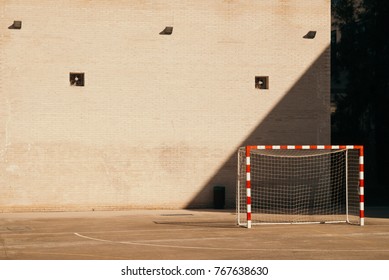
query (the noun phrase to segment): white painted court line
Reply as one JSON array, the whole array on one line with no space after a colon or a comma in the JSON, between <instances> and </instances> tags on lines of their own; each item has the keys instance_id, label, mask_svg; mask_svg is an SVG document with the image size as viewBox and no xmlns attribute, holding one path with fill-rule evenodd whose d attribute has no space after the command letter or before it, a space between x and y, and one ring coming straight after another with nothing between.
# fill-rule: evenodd
<instances>
[{"instance_id":1,"label":"white painted court line","mask_svg":"<svg viewBox=\"0 0 389 280\"><path fill-rule=\"evenodd\" d=\"M389 248L387 249L324 249L320 248L316 249L287 248L238 248L216 247L189 246L172 245L154 244L140 242L124 241L115 241L104 239L95 238L77 233L73 233L78 237L101 242L115 244L120 244L142 246L159 247L170 248L189 249L212 250L238 251L283 251L306 252L324 252L322 251L329 252L389 252ZM177 242L182 240L176 239ZM225 238L219 238L221 240ZM172 238L170 241L174 241ZM200 238L196 240L201 240Z\"/></svg>"}]
</instances>

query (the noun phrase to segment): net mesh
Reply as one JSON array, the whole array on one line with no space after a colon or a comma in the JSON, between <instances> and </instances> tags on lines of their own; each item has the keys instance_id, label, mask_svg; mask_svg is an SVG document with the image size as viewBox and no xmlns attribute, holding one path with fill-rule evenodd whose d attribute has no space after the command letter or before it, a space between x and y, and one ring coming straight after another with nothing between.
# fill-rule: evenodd
<instances>
[{"instance_id":1,"label":"net mesh","mask_svg":"<svg viewBox=\"0 0 389 280\"><path fill-rule=\"evenodd\" d=\"M293 223L340 222L359 223L359 150L347 149L349 150L252 150L250 154L251 207L252 224L269 223ZM238 154L237 212L238 224L243 225L247 223L246 166L246 159L245 148L240 148Z\"/></svg>"}]
</instances>

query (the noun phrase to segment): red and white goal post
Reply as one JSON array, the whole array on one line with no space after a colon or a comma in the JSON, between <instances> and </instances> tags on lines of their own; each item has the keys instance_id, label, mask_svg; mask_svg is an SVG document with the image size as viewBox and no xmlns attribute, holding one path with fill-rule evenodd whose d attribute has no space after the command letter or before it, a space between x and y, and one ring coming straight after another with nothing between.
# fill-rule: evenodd
<instances>
[{"instance_id":1,"label":"red and white goal post","mask_svg":"<svg viewBox=\"0 0 389 280\"><path fill-rule=\"evenodd\" d=\"M240 148L238 152L237 198L236 205L238 225L248 227L258 224L287 223L335 223L342 222L364 226L364 146L344 145L267 145L265 146L248 146Z\"/></svg>"}]
</instances>

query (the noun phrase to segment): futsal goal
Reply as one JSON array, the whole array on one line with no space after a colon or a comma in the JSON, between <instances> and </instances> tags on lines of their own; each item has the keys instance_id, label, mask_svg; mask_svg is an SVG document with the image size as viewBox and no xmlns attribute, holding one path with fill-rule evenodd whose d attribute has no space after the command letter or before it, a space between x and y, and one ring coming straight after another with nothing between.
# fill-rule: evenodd
<instances>
[{"instance_id":1,"label":"futsal goal","mask_svg":"<svg viewBox=\"0 0 389 280\"><path fill-rule=\"evenodd\" d=\"M335 223L342 222L364 226L364 161L363 146L308 145L294 146L248 146L238 149L238 166L236 200L237 221L238 225L250 228L252 225L278 223Z\"/></svg>"}]
</instances>

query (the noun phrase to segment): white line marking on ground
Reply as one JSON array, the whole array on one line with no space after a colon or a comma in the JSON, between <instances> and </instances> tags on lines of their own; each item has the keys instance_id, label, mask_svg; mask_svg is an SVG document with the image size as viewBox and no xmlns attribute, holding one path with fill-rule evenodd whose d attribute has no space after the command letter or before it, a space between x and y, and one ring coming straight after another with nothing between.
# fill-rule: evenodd
<instances>
[{"instance_id":1,"label":"white line marking on ground","mask_svg":"<svg viewBox=\"0 0 389 280\"><path fill-rule=\"evenodd\" d=\"M73 234L79 237L95 241L116 244L120 244L140 246L160 247L169 248L191 249L210 250L214 250L237 251L287 251L310 252L321 252L325 251L332 252L389 252L389 249L320 249L322 248L314 249L288 248L237 248L215 247L189 246L171 245L154 244L138 242L126 241L115 241L104 239L95 238L77 233ZM177 241L181 241L180 239L176 239ZM169 241L173 241L171 238ZM224 239L223 237L219 239Z\"/></svg>"}]
</instances>

